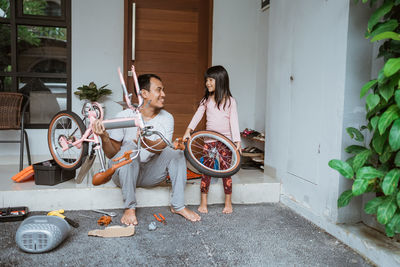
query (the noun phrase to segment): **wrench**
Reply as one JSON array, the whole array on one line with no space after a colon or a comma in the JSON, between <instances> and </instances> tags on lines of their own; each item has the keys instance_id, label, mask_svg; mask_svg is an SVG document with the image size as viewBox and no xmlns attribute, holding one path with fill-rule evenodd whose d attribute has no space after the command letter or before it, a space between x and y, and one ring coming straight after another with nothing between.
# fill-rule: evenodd
<instances>
[{"instance_id":1,"label":"wrench","mask_svg":"<svg viewBox=\"0 0 400 267\"><path fill-rule=\"evenodd\" d=\"M118 215L114 212L109 212L101 210L91 210L98 213L100 213L113 217L117 216Z\"/></svg>"}]
</instances>

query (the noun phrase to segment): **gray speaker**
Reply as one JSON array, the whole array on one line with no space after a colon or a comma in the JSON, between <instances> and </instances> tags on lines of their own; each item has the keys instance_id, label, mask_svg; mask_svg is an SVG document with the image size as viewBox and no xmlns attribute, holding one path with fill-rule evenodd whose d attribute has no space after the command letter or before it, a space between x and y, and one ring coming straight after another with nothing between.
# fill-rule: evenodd
<instances>
[{"instance_id":1,"label":"gray speaker","mask_svg":"<svg viewBox=\"0 0 400 267\"><path fill-rule=\"evenodd\" d=\"M19 227L16 234L16 242L19 247L24 251L32 253L40 253L52 250L56 247L67 237L69 233L71 228L67 222L63 219L59 217L53 216L31 216L24 220Z\"/></svg>"}]
</instances>

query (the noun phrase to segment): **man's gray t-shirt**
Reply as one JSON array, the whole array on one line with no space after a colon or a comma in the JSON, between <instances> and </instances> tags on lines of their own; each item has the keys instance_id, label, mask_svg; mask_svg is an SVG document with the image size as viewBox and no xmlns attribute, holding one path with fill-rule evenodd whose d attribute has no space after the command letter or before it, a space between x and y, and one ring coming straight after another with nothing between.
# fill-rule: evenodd
<instances>
[{"instance_id":1,"label":"man's gray t-shirt","mask_svg":"<svg viewBox=\"0 0 400 267\"><path fill-rule=\"evenodd\" d=\"M152 130L156 130L162 133L165 137L165 138L171 142L173 133L174 125L174 120L172 115L168 112L162 109L159 114L150 120L146 122L144 122L145 126L153 126ZM121 128L117 129L107 130L109 134L111 139L121 142L122 140L122 147L126 144L131 144L136 138L137 131L137 127L132 127L128 128ZM140 152L140 161L145 162L149 161L154 154L144 149L146 147L142 143L142 148ZM125 109L117 114L116 118L125 118L134 116L134 112L130 109ZM145 138L152 140L155 140L161 137L154 135Z\"/></svg>"}]
</instances>

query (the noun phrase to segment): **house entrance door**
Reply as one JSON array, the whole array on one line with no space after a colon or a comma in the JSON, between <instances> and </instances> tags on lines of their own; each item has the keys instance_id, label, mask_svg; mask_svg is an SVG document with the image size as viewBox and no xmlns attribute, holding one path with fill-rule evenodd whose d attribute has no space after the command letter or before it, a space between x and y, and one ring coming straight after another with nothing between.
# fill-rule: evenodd
<instances>
[{"instance_id":1,"label":"house entrance door","mask_svg":"<svg viewBox=\"0 0 400 267\"><path fill-rule=\"evenodd\" d=\"M166 99L165 109L175 117L175 126L174 137L182 136L195 111L204 92L204 72L211 63L212 10L213 0L125 0L124 47L124 75L130 91L133 92L133 86L132 77L127 77L131 64L135 65L138 74L153 73L160 76L165 87Z\"/></svg>"}]
</instances>

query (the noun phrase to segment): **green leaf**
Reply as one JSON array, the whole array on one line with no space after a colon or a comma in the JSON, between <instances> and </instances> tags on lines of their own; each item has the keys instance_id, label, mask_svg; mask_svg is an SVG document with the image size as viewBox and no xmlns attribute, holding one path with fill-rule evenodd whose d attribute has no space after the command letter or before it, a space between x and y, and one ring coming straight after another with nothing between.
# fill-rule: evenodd
<instances>
[{"instance_id":1,"label":"green leaf","mask_svg":"<svg viewBox=\"0 0 400 267\"><path fill-rule=\"evenodd\" d=\"M376 152L381 155L383 152L384 145L388 137L389 133L389 131L386 131L385 134L381 135L380 136L379 131L375 131L372 141L372 145Z\"/></svg>"},{"instance_id":2,"label":"green leaf","mask_svg":"<svg viewBox=\"0 0 400 267\"><path fill-rule=\"evenodd\" d=\"M375 36L385 32L389 32L392 31L396 29L398 25L398 21L394 19L392 19L378 24L375 28L371 34L368 34L368 31L365 37L367 38Z\"/></svg>"},{"instance_id":3,"label":"green leaf","mask_svg":"<svg viewBox=\"0 0 400 267\"><path fill-rule=\"evenodd\" d=\"M368 22L368 32L372 32L373 27L379 22L381 18L391 10L393 6L393 3L388 1L387 1L380 7L374 11L374 12L371 16Z\"/></svg>"},{"instance_id":4,"label":"green leaf","mask_svg":"<svg viewBox=\"0 0 400 267\"><path fill-rule=\"evenodd\" d=\"M379 95L373 94L369 94L366 99L366 103L367 105L369 110L371 110L376 106L377 106L380 101L380 99ZM385 96L384 98L386 99Z\"/></svg>"},{"instance_id":5,"label":"green leaf","mask_svg":"<svg viewBox=\"0 0 400 267\"><path fill-rule=\"evenodd\" d=\"M396 105L391 105L382 115L379 120L378 124L378 128L381 135L385 132L386 128L389 127L392 122L396 119L400 117L400 110L398 106Z\"/></svg>"},{"instance_id":6,"label":"green leaf","mask_svg":"<svg viewBox=\"0 0 400 267\"><path fill-rule=\"evenodd\" d=\"M400 167L400 151L398 152L397 153L394 160L394 164L398 167Z\"/></svg>"},{"instance_id":7,"label":"green leaf","mask_svg":"<svg viewBox=\"0 0 400 267\"><path fill-rule=\"evenodd\" d=\"M353 168L353 164L355 156L348 158L346 161L350 166L351 167Z\"/></svg>"},{"instance_id":8,"label":"green leaf","mask_svg":"<svg viewBox=\"0 0 400 267\"><path fill-rule=\"evenodd\" d=\"M400 149L400 119L396 119L398 120L395 120L390 130L389 137L389 143L393 151L398 151L396 150Z\"/></svg>"},{"instance_id":9,"label":"green leaf","mask_svg":"<svg viewBox=\"0 0 400 267\"><path fill-rule=\"evenodd\" d=\"M347 190L343 192L338 199L337 204L338 208L343 207L348 205L352 198L353 197L352 190Z\"/></svg>"},{"instance_id":10,"label":"green leaf","mask_svg":"<svg viewBox=\"0 0 400 267\"><path fill-rule=\"evenodd\" d=\"M393 197L387 197L379 207L378 206L377 213L377 219L379 223L383 224L387 224L393 217L397 209L397 206L395 201Z\"/></svg>"},{"instance_id":11,"label":"green leaf","mask_svg":"<svg viewBox=\"0 0 400 267\"><path fill-rule=\"evenodd\" d=\"M386 84L382 84L379 88L379 91L380 95L384 98L387 103L389 100L393 95L394 91L394 87L392 83L384 83Z\"/></svg>"},{"instance_id":12,"label":"green leaf","mask_svg":"<svg viewBox=\"0 0 400 267\"><path fill-rule=\"evenodd\" d=\"M374 168L375 167L368 166L366 166L361 168L357 171L356 178L359 179L363 179L368 180L384 176L384 172L381 171Z\"/></svg>"},{"instance_id":13,"label":"green leaf","mask_svg":"<svg viewBox=\"0 0 400 267\"><path fill-rule=\"evenodd\" d=\"M377 212L378 206L381 205L384 199L383 197L376 197L367 202L364 207L364 211L368 214L376 214Z\"/></svg>"},{"instance_id":14,"label":"green leaf","mask_svg":"<svg viewBox=\"0 0 400 267\"><path fill-rule=\"evenodd\" d=\"M400 231L400 213L397 211L392 218L388 224L387 224L385 229L386 231L387 236L392 237L393 237L395 233L399 233Z\"/></svg>"},{"instance_id":15,"label":"green leaf","mask_svg":"<svg viewBox=\"0 0 400 267\"><path fill-rule=\"evenodd\" d=\"M360 131L353 127L350 127L346 128L346 130L349 135L353 140L353 137L356 141L360 141L360 142L364 141L364 137L362 133Z\"/></svg>"},{"instance_id":16,"label":"green leaf","mask_svg":"<svg viewBox=\"0 0 400 267\"><path fill-rule=\"evenodd\" d=\"M384 75L387 77L389 77L396 73L400 70L400 58L391 58L385 63L384 68Z\"/></svg>"},{"instance_id":17,"label":"green leaf","mask_svg":"<svg viewBox=\"0 0 400 267\"><path fill-rule=\"evenodd\" d=\"M378 84L384 84L387 80L387 78L384 73L384 66L378 73Z\"/></svg>"},{"instance_id":18,"label":"green leaf","mask_svg":"<svg viewBox=\"0 0 400 267\"><path fill-rule=\"evenodd\" d=\"M398 192L396 198L397 204L400 208L400 192Z\"/></svg>"},{"instance_id":19,"label":"green leaf","mask_svg":"<svg viewBox=\"0 0 400 267\"><path fill-rule=\"evenodd\" d=\"M357 196L362 194L366 192L368 185L368 180L360 178L356 178L352 186L352 192L354 196Z\"/></svg>"},{"instance_id":20,"label":"green leaf","mask_svg":"<svg viewBox=\"0 0 400 267\"><path fill-rule=\"evenodd\" d=\"M391 151L390 145L386 145L385 147L384 145L384 149L382 155L379 156L379 161L380 159L381 163L385 163L390 159L392 154L392 149Z\"/></svg>"},{"instance_id":21,"label":"green leaf","mask_svg":"<svg viewBox=\"0 0 400 267\"><path fill-rule=\"evenodd\" d=\"M336 170L342 175L347 178L351 179L354 175L353 169L352 169L350 165L346 162L341 161L341 160L334 159L330 161L329 161L328 165L332 168Z\"/></svg>"},{"instance_id":22,"label":"green leaf","mask_svg":"<svg viewBox=\"0 0 400 267\"><path fill-rule=\"evenodd\" d=\"M378 40L387 39L400 40L400 34L391 31L387 31L376 35L376 36L371 39L371 42L380 41Z\"/></svg>"},{"instance_id":23,"label":"green leaf","mask_svg":"<svg viewBox=\"0 0 400 267\"><path fill-rule=\"evenodd\" d=\"M400 90L396 90L395 93L395 101L398 107L400 107Z\"/></svg>"},{"instance_id":24,"label":"green leaf","mask_svg":"<svg viewBox=\"0 0 400 267\"><path fill-rule=\"evenodd\" d=\"M372 128L374 130L375 130L379 120L379 116L375 116L370 120Z\"/></svg>"},{"instance_id":25,"label":"green leaf","mask_svg":"<svg viewBox=\"0 0 400 267\"><path fill-rule=\"evenodd\" d=\"M361 90L360 94L360 98L361 98L367 93L369 89L375 85L378 81L379 80L374 79L376 80L372 80L368 82L365 84L364 85Z\"/></svg>"},{"instance_id":26,"label":"green leaf","mask_svg":"<svg viewBox=\"0 0 400 267\"><path fill-rule=\"evenodd\" d=\"M357 154L361 152L362 151L366 150L367 148L362 146L356 145L353 145L346 147L345 150L347 153L353 154Z\"/></svg>"},{"instance_id":27,"label":"green leaf","mask_svg":"<svg viewBox=\"0 0 400 267\"><path fill-rule=\"evenodd\" d=\"M390 195L394 192L398 185L398 183L400 176L400 170L398 169L393 169L387 173L383 180L382 185L382 190L385 195Z\"/></svg>"},{"instance_id":28,"label":"green leaf","mask_svg":"<svg viewBox=\"0 0 400 267\"><path fill-rule=\"evenodd\" d=\"M369 150L364 150L355 156L353 163L353 170L356 172L362 167L371 155L373 153Z\"/></svg>"}]
</instances>

